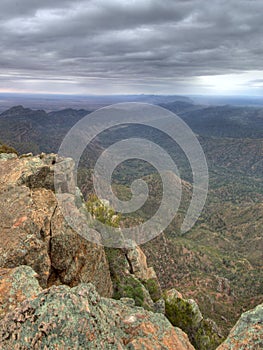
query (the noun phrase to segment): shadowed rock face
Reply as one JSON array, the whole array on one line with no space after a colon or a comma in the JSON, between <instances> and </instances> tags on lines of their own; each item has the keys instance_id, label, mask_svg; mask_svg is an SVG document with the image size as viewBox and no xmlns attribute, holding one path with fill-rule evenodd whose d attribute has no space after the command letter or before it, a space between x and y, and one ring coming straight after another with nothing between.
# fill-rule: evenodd
<instances>
[{"instance_id":1,"label":"shadowed rock face","mask_svg":"<svg viewBox=\"0 0 263 350\"><path fill-rule=\"evenodd\" d=\"M37 297L26 300L15 310L7 314L0 324L0 342L4 350L14 349L18 350L27 349L59 349L63 350L82 349L131 349L194 350L187 337L181 330L173 327L163 315L147 311L142 308L132 307L120 301L100 297L92 284L82 284L71 289L66 286L54 286L39 293Z\"/></svg>"},{"instance_id":2,"label":"shadowed rock face","mask_svg":"<svg viewBox=\"0 0 263 350\"><path fill-rule=\"evenodd\" d=\"M244 313L242 315L236 324L231 331L228 337L223 344L219 346L218 350L259 350L263 349L263 303L252 310Z\"/></svg>"},{"instance_id":3,"label":"shadowed rock face","mask_svg":"<svg viewBox=\"0 0 263 350\"><path fill-rule=\"evenodd\" d=\"M11 268L22 265L30 265L38 275L40 286L45 287L55 284L66 284L70 286L74 286L81 282L93 282L99 293L104 296L109 296L113 293L108 264L103 247L89 242L75 233L67 223L60 211L54 191L54 164L58 161L55 154L47 155L43 154L35 157L30 155L19 158L15 155L8 155L2 154L0 160L0 267ZM63 159L63 166L72 169L74 165L70 159ZM61 175L61 187L63 187L63 173ZM68 179L66 184L70 183L72 179Z\"/></svg>"}]
</instances>

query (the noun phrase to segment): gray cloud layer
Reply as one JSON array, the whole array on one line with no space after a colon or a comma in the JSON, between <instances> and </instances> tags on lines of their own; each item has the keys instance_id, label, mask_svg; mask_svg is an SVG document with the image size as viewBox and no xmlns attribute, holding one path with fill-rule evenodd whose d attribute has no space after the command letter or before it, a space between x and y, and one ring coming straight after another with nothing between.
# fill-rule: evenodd
<instances>
[{"instance_id":1,"label":"gray cloud layer","mask_svg":"<svg viewBox=\"0 0 263 350\"><path fill-rule=\"evenodd\" d=\"M0 40L1 90L5 90L102 93L113 92L141 92L170 93L208 91L209 83L199 77L212 75L233 74L252 71L252 76L247 73L247 82L262 79L263 28L262 24L263 2L256 0L216 0L212 2L205 0L103 0L46 0L42 2L31 0L0 0L0 24L1 36ZM246 81L239 82L243 89Z\"/></svg>"}]
</instances>

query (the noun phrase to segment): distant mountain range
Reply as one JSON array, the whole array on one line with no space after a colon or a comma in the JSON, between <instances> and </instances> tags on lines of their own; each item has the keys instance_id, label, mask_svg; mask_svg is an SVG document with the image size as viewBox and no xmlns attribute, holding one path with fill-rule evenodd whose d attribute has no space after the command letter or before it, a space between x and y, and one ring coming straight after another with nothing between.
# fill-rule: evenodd
<instances>
[{"instance_id":1,"label":"distant mountain range","mask_svg":"<svg viewBox=\"0 0 263 350\"><path fill-rule=\"evenodd\" d=\"M60 144L67 131L79 120L90 112L90 110L80 109L78 110L70 108L62 110L49 112L42 110L34 110L20 106L16 106L9 109L0 114L0 140L4 141L17 148L18 151L22 153L32 151L33 153L57 151ZM145 100L142 96L137 98L140 101L147 101L153 103L157 103L177 114L191 127L194 132L200 136L220 138L263 138L263 108L223 106L216 107L209 107L192 104L186 97L179 101L171 102L172 97L167 97L167 102L163 102L163 99L153 96L151 101L149 95Z\"/></svg>"},{"instance_id":2,"label":"distant mountain range","mask_svg":"<svg viewBox=\"0 0 263 350\"><path fill-rule=\"evenodd\" d=\"M89 110L94 110L104 106L122 102L140 102L156 104L180 101L189 103L193 103L192 99L188 97L179 95L143 95L145 94L137 95L103 95L105 96L88 95L84 96L80 95L75 95L35 94L22 94L4 93L0 93L0 112L1 112L17 104L36 109L43 109L47 111L58 110L72 108L77 109L81 108Z\"/></svg>"}]
</instances>

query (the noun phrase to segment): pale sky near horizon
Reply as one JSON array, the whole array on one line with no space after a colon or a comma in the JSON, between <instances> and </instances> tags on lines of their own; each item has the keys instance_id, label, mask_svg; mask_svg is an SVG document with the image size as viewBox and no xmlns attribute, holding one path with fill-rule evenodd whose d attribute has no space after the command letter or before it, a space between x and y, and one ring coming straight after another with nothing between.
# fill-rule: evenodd
<instances>
[{"instance_id":1,"label":"pale sky near horizon","mask_svg":"<svg viewBox=\"0 0 263 350\"><path fill-rule=\"evenodd\" d=\"M261 95L263 91L263 69L262 64L263 42L263 27L262 22L263 2L256 0L217 0L210 2L206 0L47 0L42 2L33 0L0 0L0 50L0 92L96 94L188 94Z\"/></svg>"}]
</instances>

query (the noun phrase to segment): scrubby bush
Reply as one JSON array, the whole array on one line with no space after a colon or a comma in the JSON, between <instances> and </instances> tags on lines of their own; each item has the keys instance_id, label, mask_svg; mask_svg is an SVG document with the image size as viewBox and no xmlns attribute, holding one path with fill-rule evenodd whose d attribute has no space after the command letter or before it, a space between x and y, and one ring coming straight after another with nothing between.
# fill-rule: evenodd
<instances>
[{"instance_id":1,"label":"scrubby bush","mask_svg":"<svg viewBox=\"0 0 263 350\"><path fill-rule=\"evenodd\" d=\"M13 153L18 154L16 150L12 147L8 146L7 145L0 142L0 154L3 153Z\"/></svg>"},{"instance_id":2,"label":"scrubby bush","mask_svg":"<svg viewBox=\"0 0 263 350\"><path fill-rule=\"evenodd\" d=\"M121 216L114 211L109 205L110 204L105 201L101 201L95 194L91 194L88 199L88 200L86 204L87 209L92 216L93 218L98 220L102 223L112 227L118 228L120 225Z\"/></svg>"}]
</instances>

